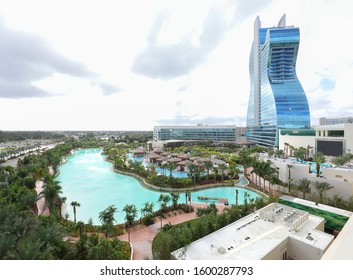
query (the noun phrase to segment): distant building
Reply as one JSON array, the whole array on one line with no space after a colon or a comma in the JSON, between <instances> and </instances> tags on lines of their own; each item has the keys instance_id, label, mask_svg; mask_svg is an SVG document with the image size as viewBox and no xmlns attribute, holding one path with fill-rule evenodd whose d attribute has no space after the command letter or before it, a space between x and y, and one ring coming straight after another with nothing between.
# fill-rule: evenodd
<instances>
[{"instance_id":1,"label":"distant building","mask_svg":"<svg viewBox=\"0 0 353 280\"><path fill-rule=\"evenodd\" d=\"M353 123L344 123L342 124L330 125L326 125L315 127L316 134L315 139L315 148L316 152L321 152L325 155L330 156L339 156L346 153L353 153Z\"/></svg>"},{"instance_id":2,"label":"distant building","mask_svg":"<svg viewBox=\"0 0 353 280\"><path fill-rule=\"evenodd\" d=\"M231 224L192 243L188 246L175 251L171 254L177 259L188 260L300 260L318 260L323 256L327 249L334 240L334 236L324 232L325 219L317 216L312 215L305 211L300 210L277 203L273 203Z\"/></svg>"},{"instance_id":3,"label":"distant building","mask_svg":"<svg viewBox=\"0 0 353 280\"><path fill-rule=\"evenodd\" d=\"M256 18L254 25L254 39L251 50L249 67L250 77L250 93L247 116L247 136L248 140L260 145L272 147L278 147L278 128L297 129L310 128L310 113L307 98L296 74L296 62L298 54L300 35L299 28L286 25L286 17L284 14L276 27L262 28L259 17Z\"/></svg>"},{"instance_id":4,"label":"distant building","mask_svg":"<svg viewBox=\"0 0 353 280\"><path fill-rule=\"evenodd\" d=\"M349 117L333 118L329 118L321 117L319 120L319 125L332 125L348 123L353 123L353 117Z\"/></svg>"},{"instance_id":5,"label":"distant building","mask_svg":"<svg viewBox=\"0 0 353 280\"><path fill-rule=\"evenodd\" d=\"M177 140L182 140L211 141L236 141L236 125L222 126L216 126L198 125L196 126L155 126L153 132L153 140L156 142L160 141Z\"/></svg>"},{"instance_id":6,"label":"distant building","mask_svg":"<svg viewBox=\"0 0 353 280\"><path fill-rule=\"evenodd\" d=\"M236 133L237 137L241 137L246 136L246 127L238 127L240 126L236 127Z\"/></svg>"},{"instance_id":7,"label":"distant building","mask_svg":"<svg viewBox=\"0 0 353 280\"><path fill-rule=\"evenodd\" d=\"M329 125L321 125L314 128L316 129L279 129L279 144L278 148L284 150L287 156L293 156L293 151L299 147L310 148L311 152L309 156L313 156L313 153L320 152L327 156L340 156L346 153L353 153L353 124L349 123L341 123L343 124Z\"/></svg>"}]
</instances>

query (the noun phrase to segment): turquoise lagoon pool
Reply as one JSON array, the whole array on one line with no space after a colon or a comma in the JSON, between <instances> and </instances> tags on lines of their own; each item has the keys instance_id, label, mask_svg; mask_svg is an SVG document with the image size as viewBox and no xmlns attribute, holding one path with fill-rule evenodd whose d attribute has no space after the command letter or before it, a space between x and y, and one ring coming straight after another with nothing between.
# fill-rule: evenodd
<instances>
[{"instance_id":1,"label":"turquoise lagoon pool","mask_svg":"<svg viewBox=\"0 0 353 280\"><path fill-rule=\"evenodd\" d=\"M161 193L144 188L139 181L132 177L120 174L113 171L112 163L105 160L105 156L101 155L102 149L88 149L86 150L77 150L74 154L67 157L66 162L59 168L60 173L56 179L61 182L63 192L62 196L67 197L66 206L66 210L69 215L69 219L73 220L73 210L70 205L73 200L79 202L81 206L77 208L77 219L86 222L92 217L94 224L100 224L98 216L100 212L104 210L110 205L114 205L119 209L115 216L117 223L123 223L125 214L122 210L126 204L134 204L138 210L138 217L140 217L140 210L145 202L154 202L154 210L159 210L159 205L157 201ZM227 198L230 204L235 204L235 191L236 187L220 187L191 192L191 198L193 202L206 202L198 200L198 196L223 198ZM238 199L241 204L244 200L244 193L246 192L250 195L249 199L252 198L261 197L258 193L239 187L239 194ZM185 195L181 192L179 202L185 202ZM245 179L239 182L239 186L243 186L247 183Z\"/></svg>"}]
</instances>

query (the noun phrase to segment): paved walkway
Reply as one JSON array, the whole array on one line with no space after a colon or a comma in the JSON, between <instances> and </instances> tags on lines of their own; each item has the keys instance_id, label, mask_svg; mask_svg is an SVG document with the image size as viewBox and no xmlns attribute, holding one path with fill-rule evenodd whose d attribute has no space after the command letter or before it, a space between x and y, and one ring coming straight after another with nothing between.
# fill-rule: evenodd
<instances>
[{"instance_id":1,"label":"paved walkway","mask_svg":"<svg viewBox=\"0 0 353 280\"><path fill-rule=\"evenodd\" d=\"M158 233L161 227L161 222L159 221L154 224L147 227L143 226L139 226L131 229L130 239L130 243L132 244L134 252L133 259L136 260L142 260L146 258L152 259L152 242L154 238ZM195 212L189 213L184 213L175 215L173 214L165 219L162 220L162 226L169 223L173 225L181 223L185 221L191 220L196 218L196 212L196 208L202 208L207 206L204 204L192 204L195 210ZM119 236L118 239L128 241L128 234L126 233ZM219 212L223 212L223 210L226 206L221 205L217 205Z\"/></svg>"},{"instance_id":2,"label":"paved walkway","mask_svg":"<svg viewBox=\"0 0 353 280\"><path fill-rule=\"evenodd\" d=\"M37 203L38 213L38 215L42 215L49 216L49 209L46 205L44 196L42 196L38 199ZM43 188L42 189L44 181L38 180L35 185L35 189L38 195L42 192Z\"/></svg>"}]
</instances>

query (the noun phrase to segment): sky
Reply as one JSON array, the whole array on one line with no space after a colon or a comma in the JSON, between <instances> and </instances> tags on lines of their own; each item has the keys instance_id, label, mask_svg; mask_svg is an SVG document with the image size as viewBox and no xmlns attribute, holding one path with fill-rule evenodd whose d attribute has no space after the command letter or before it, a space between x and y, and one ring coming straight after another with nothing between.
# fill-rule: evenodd
<instances>
[{"instance_id":1,"label":"sky","mask_svg":"<svg viewBox=\"0 0 353 280\"><path fill-rule=\"evenodd\" d=\"M259 15L263 27L275 26L285 12L287 17L287 25L293 25L300 28L301 38L297 62L297 75L308 97L312 125L318 124L319 117L338 117L353 116L353 90L351 81L353 76L352 23L353 1L347 0L190 0L116 0L112 1L52 0L0 0L0 130L152 130L155 125L230 125L245 126L250 84L248 67L255 18Z\"/></svg>"}]
</instances>

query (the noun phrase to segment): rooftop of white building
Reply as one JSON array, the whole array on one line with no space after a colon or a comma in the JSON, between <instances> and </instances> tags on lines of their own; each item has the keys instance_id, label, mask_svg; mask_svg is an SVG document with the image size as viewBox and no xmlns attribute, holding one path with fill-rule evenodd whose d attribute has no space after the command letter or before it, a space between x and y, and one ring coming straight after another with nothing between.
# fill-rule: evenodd
<instances>
[{"instance_id":1,"label":"rooftop of white building","mask_svg":"<svg viewBox=\"0 0 353 280\"><path fill-rule=\"evenodd\" d=\"M318 209L333 213L347 217L351 217L353 213L350 211L338 208L323 204L316 204L315 202L287 195L283 195L279 198L285 200L286 200L291 202Z\"/></svg>"},{"instance_id":2,"label":"rooftop of white building","mask_svg":"<svg viewBox=\"0 0 353 280\"><path fill-rule=\"evenodd\" d=\"M323 250L332 242L334 236L315 229L323 222L323 218L311 215L306 212L276 203L273 203L225 227L194 242L185 249L182 248L172 253L177 259L194 260L200 259L205 260L254 260L261 259L288 238L293 238L316 248Z\"/></svg>"}]
</instances>

